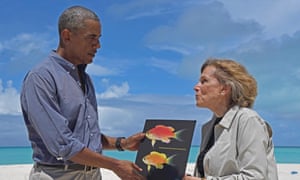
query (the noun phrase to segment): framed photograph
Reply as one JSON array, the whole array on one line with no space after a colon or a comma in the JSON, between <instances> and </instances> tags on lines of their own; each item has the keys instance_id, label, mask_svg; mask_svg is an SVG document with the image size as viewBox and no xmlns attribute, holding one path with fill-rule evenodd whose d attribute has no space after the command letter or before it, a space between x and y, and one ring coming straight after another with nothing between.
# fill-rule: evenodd
<instances>
[{"instance_id":1,"label":"framed photograph","mask_svg":"<svg viewBox=\"0 0 300 180\"><path fill-rule=\"evenodd\" d=\"M146 135L138 150L135 163L143 169L142 174L148 180L156 180L160 179L167 180L181 180L185 173L186 165L187 163L195 126L197 120L179 120L157 119L147 119L145 122L144 129L143 131Z\"/></svg>"}]
</instances>

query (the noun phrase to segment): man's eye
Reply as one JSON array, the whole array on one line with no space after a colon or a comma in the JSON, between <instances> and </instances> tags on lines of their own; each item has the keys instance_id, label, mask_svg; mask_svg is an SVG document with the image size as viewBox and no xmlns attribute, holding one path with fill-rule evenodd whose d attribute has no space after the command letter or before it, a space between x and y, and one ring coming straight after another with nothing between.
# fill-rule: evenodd
<instances>
[{"instance_id":1,"label":"man's eye","mask_svg":"<svg viewBox=\"0 0 300 180\"><path fill-rule=\"evenodd\" d=\"M90 39L94 40L98 40L99 39L95 36L91 36Z\"/></svg>"},{"instance_id":2,"label":"man's eye","mask_svg":"<svg viewBox=\"0 0 300 180\"><path fill-rule=\"evenodd\" d=\"M93 41L96 40L99 40L100 36L98 39L98 37L94 35L90 35L85 38Z\"/></svg>"}]
</instances>

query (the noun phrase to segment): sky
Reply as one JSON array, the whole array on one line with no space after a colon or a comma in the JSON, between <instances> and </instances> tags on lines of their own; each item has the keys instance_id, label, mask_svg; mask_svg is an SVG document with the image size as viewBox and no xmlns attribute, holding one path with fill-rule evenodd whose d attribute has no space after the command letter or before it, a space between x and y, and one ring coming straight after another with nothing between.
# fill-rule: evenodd
<instances>
[{"instance_id":1,"label":"sky","mask_svg":"<svg viewBox=\"0 0 300 180\"><path fill-rule=\"evenodd\" d=\"M142 131L146 119L154 119L197 120L192 145L200 145L200 126L211 118L212 112L206 109L196 107L193 87L199 80L201 64L209 57L213 57L234 59L244 65L256 79L258 84L258 96L253 108L272 126L274 134L273 139L275 146L300 146L300 50L300 0L254 0L250 1L230 0L116 0L87 1L71 0L18 1L14 0L2 0L0 13L0 146L30 146L21 111L19 97L23 79L27 72L35 65L41 61L53 50L57 48L58 40L57 23L60 13L69 6L76 5L82 5L95 11L101 19L102 27L101 47L94 59L93 63L88 66L87 71L93 79L97 95L100 127L104 133L110 136L127 136Z\"/></svg>"}]
</instances>

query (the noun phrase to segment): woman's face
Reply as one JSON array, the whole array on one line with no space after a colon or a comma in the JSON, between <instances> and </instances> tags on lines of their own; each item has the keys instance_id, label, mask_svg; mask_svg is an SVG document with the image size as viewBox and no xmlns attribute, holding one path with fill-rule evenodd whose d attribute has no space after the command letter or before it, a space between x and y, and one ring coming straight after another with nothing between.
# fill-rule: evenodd
<instances>
[{"instance_id":1,"label":"woman's face","mask_svg":"<svg viewBox=\"0 0 300 180\"><path fill-rule=\"evenodd\" d=\"M212 111L218 107L221 103L225 99L223 98L224 93L223 89L224 85L220 84L218 80L215 78L214 74L216 70L217 69L213 66L207 66L203 71L200 77L200 78L199 82L195 85L194 89L195 91L196 105L199 107L203 107L211 109Z\"/></svg>"}]
</instances>

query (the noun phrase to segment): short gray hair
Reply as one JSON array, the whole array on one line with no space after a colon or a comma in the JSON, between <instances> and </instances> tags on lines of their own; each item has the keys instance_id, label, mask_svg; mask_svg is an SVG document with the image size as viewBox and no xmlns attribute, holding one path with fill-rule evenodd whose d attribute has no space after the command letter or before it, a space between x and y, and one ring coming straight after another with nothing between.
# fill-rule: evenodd
<instances>
[{"instance_id":1,"label":"short gray hair","mask_svg":"<svg viewBox=\"0 0 300 180\"><path fill-rule=\"evenodd\" d=\"M68 29L71 31L75 31L79 29L84 28L85 25L84 22L86 19L90 19L95 20L100 22L100 20L96 13L87 8L80 6L72 6L67 9L60 15L58 23L58 30L60 35L64 29Z\"/></svg>"}]
</instances>

